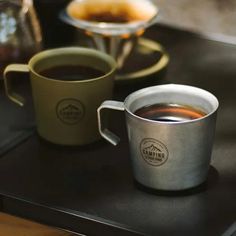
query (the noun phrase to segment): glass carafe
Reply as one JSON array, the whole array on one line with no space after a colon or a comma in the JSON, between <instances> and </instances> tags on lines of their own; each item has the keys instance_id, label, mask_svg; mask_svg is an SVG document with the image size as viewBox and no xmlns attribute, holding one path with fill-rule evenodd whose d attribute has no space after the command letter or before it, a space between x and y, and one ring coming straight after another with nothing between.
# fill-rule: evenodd
<instances>
[{"instance_id":1,"label":"glass carafe","mask_svg":"<svg viewBox=\"0 0 236 236\"><path fill-rule=\"evenodd\" d=\"M41 30L33 4L32 0L1 0L0 3L0 78L2 78L2 74L4 69L8 64L13 63L23 63L27 62L30 57L37 52L41 50L42 44Z\"/></svg>"}]
</instances>

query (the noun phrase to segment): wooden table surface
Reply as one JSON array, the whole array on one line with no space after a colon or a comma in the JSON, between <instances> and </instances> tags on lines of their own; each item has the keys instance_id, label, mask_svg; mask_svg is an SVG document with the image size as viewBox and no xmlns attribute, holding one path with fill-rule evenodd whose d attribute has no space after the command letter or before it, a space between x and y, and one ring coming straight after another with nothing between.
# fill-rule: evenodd
<instances>
[{"instance_id":1,"label":"wooden table surface","mask_svg":"<svg viewBox=\"0 0 236 236\"><path fill-rule=\"evenodd\" d=\"M72 236L76 234L74 234L60 229L54 228L44 225L25 219L8 214L1 212L0 215L0 236Z\"/></svg>"}]
</instances>

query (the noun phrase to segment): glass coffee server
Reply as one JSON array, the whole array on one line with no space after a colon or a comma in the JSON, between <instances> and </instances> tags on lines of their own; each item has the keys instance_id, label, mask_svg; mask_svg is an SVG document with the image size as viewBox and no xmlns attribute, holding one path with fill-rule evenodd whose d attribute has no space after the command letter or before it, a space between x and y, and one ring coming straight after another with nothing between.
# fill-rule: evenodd
<instances>
[{"instance_id":1,"label":"glass coffee server","mask_svg":"<svg viewBox=\"0 0 236 236\"><path fill-rule=\"evenodd\" d=\"M23 63L27 62L30 57L35 53L41 50L42 44L41 28L34 8L32 0L1 0L0 3L0 78L2 78L2 74L4 69L8 64L13 63Z\"/></svg>"}]
</instances>

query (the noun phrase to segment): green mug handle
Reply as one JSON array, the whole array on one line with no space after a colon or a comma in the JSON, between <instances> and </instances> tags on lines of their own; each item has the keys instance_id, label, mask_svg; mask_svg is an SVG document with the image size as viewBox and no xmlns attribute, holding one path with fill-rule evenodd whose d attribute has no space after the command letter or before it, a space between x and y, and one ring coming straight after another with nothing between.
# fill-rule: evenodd
<instances>
[{"instance_id":1,"label":"green mug handle","mask_svg":"<svg viewBox=\"0 0 236 236\"><path fill-rule=\"evenodd\" d=\"M11 100L17 104L21 106L24 106L25 100L25 98L19 94L14 92L12 88L10 76L9 76L11 72L28 73L29 71L29 66L25 64L9 64L5 69L3 74L5 90L7 95L9 98Z\"/></svg>"}]
</instances>

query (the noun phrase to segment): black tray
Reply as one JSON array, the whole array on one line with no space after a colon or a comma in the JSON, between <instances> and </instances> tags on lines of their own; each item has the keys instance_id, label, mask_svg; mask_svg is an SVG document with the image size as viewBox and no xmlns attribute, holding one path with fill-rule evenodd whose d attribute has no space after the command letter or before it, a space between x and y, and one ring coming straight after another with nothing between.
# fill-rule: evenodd
<instances>
[{"instance_id":1,"label":"black tray","mask_svg":"<svg viewBox=\"0 0 236 236\"><path fill-rule=\"evenodd\" d=\"M236 57L236 46L204 39L190 33L175 30L160 26L154 26L144 35L159 42L168 50L171 59L166 76L163 80L153 80L153 84L164 83L179 83L193 85L209 90L217 96L220 102L215 141L212 157L212 162L207 182L198 188L190 191L177 193L150 192L137 185L133 180L123 113L114 114L113 121L113 129L121 136L122 141L116 148L102 140L92 145L72 148L61 147L47 143L34 134L18 146L4 154L0 160L0 188L3 210L8 212L87 235L203 235L221 235L236 221L236 144L236 126L234 125L236 113L236 69L235 65ZM115 91L115 98L121 100L128 94L142 85L131 85L127 86L117 85Z\"/></svg>"}]
</instances>

